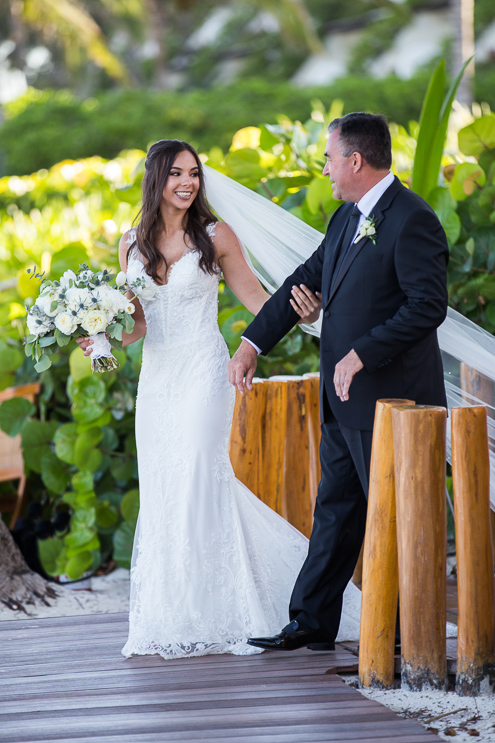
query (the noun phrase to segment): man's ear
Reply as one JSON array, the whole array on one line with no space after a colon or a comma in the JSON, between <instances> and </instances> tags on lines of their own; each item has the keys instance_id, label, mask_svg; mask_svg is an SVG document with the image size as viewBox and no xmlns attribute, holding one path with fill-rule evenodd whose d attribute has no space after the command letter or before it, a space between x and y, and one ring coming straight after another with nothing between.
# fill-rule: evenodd
<instances>
[{"instance_id":1,"label":"man's ear","mask_svg":"<svg viewBox=\"0 0 495 743\"><path fill-rule=\"evenodd\" d=\"M353 172L356 173L360 172L365 164L365 160L359 152L353 152L351 156L351 161Z\"/></svg>"}]
</instances>

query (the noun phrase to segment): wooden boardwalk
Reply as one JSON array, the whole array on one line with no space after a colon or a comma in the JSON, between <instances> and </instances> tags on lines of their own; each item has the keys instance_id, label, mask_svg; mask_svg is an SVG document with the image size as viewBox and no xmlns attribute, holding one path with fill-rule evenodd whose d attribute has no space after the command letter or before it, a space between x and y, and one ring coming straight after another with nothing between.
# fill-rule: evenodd
<instances>
[{"instance_id":1,"label":"wooden boardwalk","mask_svg":"<svg viewBox=\"0 0 495 743\"><path fill-rule=\"evenodd\" d=\"M55 618L5 621L0 623L0 742L5 743L28 743L36 741L102 743L165 743L207 741L223 743L304 743L357 741L379 743L426 743L440 740L414 720L400 718L384 706L365 698L355 689L346 685L336 672L357 670L357 657L340 645L333 653L312 652L305 649L290 653L266 653L249 657L219 656L165 661L157 656L123 658L120 653L127 634L127 615L119 613Z\"/></svg>"}]
</instances>

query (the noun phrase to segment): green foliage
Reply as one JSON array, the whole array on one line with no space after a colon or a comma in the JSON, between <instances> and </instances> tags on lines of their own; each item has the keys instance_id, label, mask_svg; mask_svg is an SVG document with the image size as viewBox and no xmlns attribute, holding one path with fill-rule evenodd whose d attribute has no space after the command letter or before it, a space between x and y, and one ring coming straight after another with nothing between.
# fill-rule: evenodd
<instances>
[{"instance_id":1,"label":"green foliage","mask_svg":"<svg viewBox=\"0 0 495 743\"><path fill-rule=\"evenodd\" d=\"M495 332L495 116L491 114L479 118L459 132L459 148L464 155L478 158L478 162L459 163L452 172L448 173L450 180L449 184L451 197L457 202L457 213L460 220L459 238L452 242L449 269L449 292L451 304L459 311L491 332Z\"/></svg>"},{"instance_id":2,"label":"green foliage","mask_svg":"<svg viewBox=\"0 0 495 743\"><path fill-rule=\"evenodd\" d=\"M51 366L40 375L39 419L33 419L33 406L21 400L7 401L0 406L0 427L12 435L21 434L31 497L43 506L44 517L53 521L61 512L70 515L70 524L39 543L41 562L49 575L67 574L74 579L111 558L128 568L139 504L134 423L134 406L141 355L140 342L118 351L120 370L92 377L89 363L72 341L50 357ZM39 272L56 279L72 260L84 261L94 269L117 269L117 237L128 228L138 208L144 153L130 150L109 163L99 157L58 164L46 172L0 179L0 221L5 247L0 260L0 334L1 386L38 380L31 358L25 357L20 339L26 334L23 301L35 299L39 285L26 270L35 266ZM488 113L459 132L460 151L444 171L450 182L430 190L429 199L446 230L450 245L449 286L451 305L492 332L495 328L495 117ZM327 121L342 113L343 105L336 100L330 111L315 100L311 117L304 124L279 115L278 122L238 130L227 152L216 146L204 154L209 164L245 184L323 232L337 205L327 180L321 175ZM258 375L301 374L319 369L318 344L312 337L295 329L259 364ZM219 325L230 350L234 351L251 316L221 281L219 300ZM396 173L406 183L410 178L416 143L417 124L407 128L391 125Z\"/></svg>"},{"instance_id":3,"label":"green foliage","mask_svg":"<svg viewBox=\"0 0 495 743\"><path fill-rule=\"evenodd\" d=\"M453 82L447 94L444 96L446 81L446 69L445 60L441 60L431 78L424 101L420 118L416 152L414 160L411 188L426 200L438 182L440 169L449 119L455 95L465 69L470 60L466 62L458 76Z\"/></svg>"},{"instance_id":4,"label":"green foliage","mask_svg":"<svg viewBox=\"0 0 495 743\"><path fill-rule=\"evenodd\" d=\"M233 136L239 128L274 120L277 111L293 119L305 120L311 114L311 101L318 97L328 105L335 99L345 100L345 111L366 110L382 113L405 126L419 115L420 103L427 84L427 76L422 74L406 82L394 77L377 80L360 74L335 81L332 85L300 89L283 82L274 83L262 78L238 81L234 84L179 92L156 92L144 90L115 90L81 102L68 91L29 91L24 98L6 106L6 120L0 130L0 150L4 151L5 173L17 175L31 173L67 159L76 160L93 156L112 158L125 149L146 148L152 142L166 137L184 139L202 151L218 146L227 149ZM132 193L133 204L140 195Z\"/></svg>"},{"instance_id":5,"label":"green foliage","mask_svg":"<svg viewBox=\"0 0 495 743\"><path fill-rule=\"evenodd\" d=\"M4 401L0 406L0 427L4 432L13 437L20 433L27 419L35 413L35 407L27 399L17 398Z\"/></svg>"}]
</instances>

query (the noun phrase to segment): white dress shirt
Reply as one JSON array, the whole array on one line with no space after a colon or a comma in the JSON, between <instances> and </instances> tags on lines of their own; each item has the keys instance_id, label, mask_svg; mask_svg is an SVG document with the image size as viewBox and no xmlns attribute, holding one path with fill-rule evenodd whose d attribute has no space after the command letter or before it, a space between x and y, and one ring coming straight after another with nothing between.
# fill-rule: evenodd
<instances>
[{"instance_id":1,"label":"white dress shirt","mask_svg":"<svg viewBox=\"0 0 495 743\"><path fill-rule=\"evenodd\" d=\"M395 177L390 170L389 173L377 183L361 198L357 204L358 209L361 213L353 240L355 239L361 225L364 221L369 216L381 197L393 182ZM261 349L249 339L241 335L241 339L247 341L260 355Z\"/></svg>"}]
</instances>

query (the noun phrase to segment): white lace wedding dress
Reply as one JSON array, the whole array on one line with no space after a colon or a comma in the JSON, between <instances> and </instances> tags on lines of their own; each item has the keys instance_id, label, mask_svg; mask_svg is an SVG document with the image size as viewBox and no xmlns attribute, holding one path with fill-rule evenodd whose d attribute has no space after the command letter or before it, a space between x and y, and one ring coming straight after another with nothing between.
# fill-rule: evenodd
<instances>
[{"instance_id":1,"label":"white lace wedding dress","mask_svg":"<svg viewBox=\"0 0 495 743\"><path fill-rule=\"evenodd\" d=\"M189 251L170 270L168 284L158 287L154 301L141 300L147 325L136 405L136 434L139 472L140 510L132 555L129 637L122 651L124 656L154 654L167 658L224 653L244 655L262 651L246 644L246 637L274 635L289 621L288 606L293 585L307 552L307 539L236 480L227 452L236 391L227 380L228 350L217 323L219 275L211 275L200 269L197 252ZM351 583L344 596L344 611L338 639L359 639L360 592ZM127 274L131 281L145 270L136 250L130 255ZM214 235L213 224L208 233Z\"/></svg>"}]
</instances>

